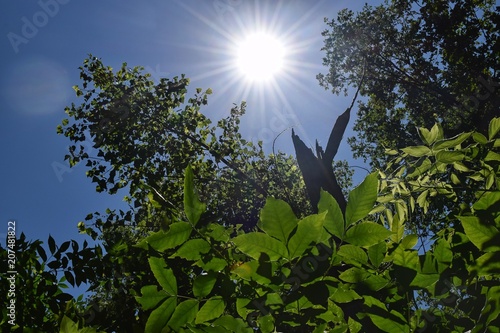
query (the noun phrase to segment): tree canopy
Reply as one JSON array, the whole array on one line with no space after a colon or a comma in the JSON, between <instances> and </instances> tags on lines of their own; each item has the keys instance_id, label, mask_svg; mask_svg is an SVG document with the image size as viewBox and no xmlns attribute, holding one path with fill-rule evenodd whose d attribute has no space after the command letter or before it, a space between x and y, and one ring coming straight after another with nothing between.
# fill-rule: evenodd
<instances>
[{"instance_id":1,"label":"tree canopy","mask_svg":"<svg viewBox=\"0 0 500 333\"><path fill-rule=\"evenodd\" d=\"M438 121L449 136L472 130L487 133L489 123L498 113L500 106L500 11L493 0L482 1L468 0L447 1L433 0L394 0L375 6L366 5L361 12L356 13L348 9L341 10L335 19L325 19L328 29L323 32L325 53L323 64L328 67L327 73L317 75L320 85L337 93L346 92L349 87L357 87L363 77L359 93L365 97L360 103L354 126L357 135L348 139L354 155L370 161L373 166L379 167L387 161L384 148L402 148L420 142L415 127L430 127Z\"/></svg>"}]
</instances>

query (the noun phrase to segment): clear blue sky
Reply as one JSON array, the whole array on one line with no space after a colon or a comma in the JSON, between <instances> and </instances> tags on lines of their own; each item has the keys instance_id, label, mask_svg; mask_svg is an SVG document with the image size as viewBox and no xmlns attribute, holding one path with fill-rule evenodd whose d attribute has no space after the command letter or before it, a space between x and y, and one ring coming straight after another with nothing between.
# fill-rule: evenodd
<instances>
[{"instance_id":1,"label":"clear blue sky","mask_svg":"<svg viewBox=\"0 0 500 333\"><path fill-rule=\"evenodd\" d=\"M64 156L70 143L68 139L56 133L56 127L65 116L64 107L77 100L71 87L80 83L78 68L89 52L115 68L125 61L131 66L141 65L151 72L154 78L175 76L184 73L191 78L191 92L197 87L212 88L214 92L203 112L215 120L227 115L233 103L245 100L249 104L241 125L244 137L264 141L266 151L270 152L273 138L283 129L293 125L301 137L311 146L316 138L325 143L336 118L349 105L351 97L335 96L318 85L314 75L325 70L321 65L323 40L321 33L326 27L323 17L333 18L342 7L360 10L363 2L343 1L258 1L236 0L145 1L117 0L93 1L57 0L23 1L4 1L0 15L1 42L0 81L0 176L1 181L0 204L0 242L4 245L8 219L17 220L17 234L23 232L31 239L46 240L50 233L59 245L64 240L87 238L78 235L76 226L88 213L117 207L122 204L123 193L113 196L95 193L93 184L85 176L86 167L80 164L70 172L56 173L53 166L65 165ZM250 85L235 72L233 48L248 32L267 30L283 42L289 51L283 71L272 83ZM277 149L293 154L289 130L277 140ZM344 141L339 156L345 158L352 156Z\"/></svg>"}]
</instances>

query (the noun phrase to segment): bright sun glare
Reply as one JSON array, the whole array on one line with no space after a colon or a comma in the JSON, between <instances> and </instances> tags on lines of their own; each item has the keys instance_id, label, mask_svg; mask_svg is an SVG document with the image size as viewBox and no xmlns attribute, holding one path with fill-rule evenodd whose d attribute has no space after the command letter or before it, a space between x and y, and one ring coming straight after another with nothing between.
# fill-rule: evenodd
<instances>
[{"instance_id":1,"label":"bright sun glare","mask_svg":"<svg viewBox=\"0 0 500 333\"><path fill-rule=\"evenodd\" d=\"M274 37L265 33L257 33L247 37L238 47L237 62L237 66L243 75L248 79L252 81L263 81L273 78L282 68L285 54L285 50L282 44Z\"/></svg>"}]
</instances>

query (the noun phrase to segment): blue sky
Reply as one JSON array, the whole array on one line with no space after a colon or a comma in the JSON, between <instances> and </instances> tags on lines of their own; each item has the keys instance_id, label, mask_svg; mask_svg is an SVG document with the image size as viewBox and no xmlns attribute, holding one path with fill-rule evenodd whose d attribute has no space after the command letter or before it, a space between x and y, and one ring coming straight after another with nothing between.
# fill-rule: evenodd
<instances>
[{"instance_id":1,"label":"blue sky","mask_svg":"<svg viewBox=\"0 0 500 333\"><path fill-rule=\"evenodd\" d=\"M4 245L8 220L17 220L17 234L23 232L31 239L46 240L50 233L58 244L69 239L82 240L87 237L78 235L76 226L88 213L121 206L124 193L113 196L96 193L93 184L85 176L86 167L80 164L70 171L62 167L70 140L56 133L56 127L65 116L64 107L78 101L71 87L80 83L78 68L89 53L101 58L105 64L117 68L125 61L131 66L142 65L156 78L171 77L185 73L191 80L191 92L197 87L214 89L208 104L202 111L214 120L225 117L233 104L246 100L249 107L241 125L244 138L263 141L267 152L271 151L272 140L284 129L293 126L304 141L311 146L316 138L325 144L336 118L350 103L351 97L336 96L318 86L315 75L326 70L321 66L323 40L321 33L326 27L323 17L333 18L341 8L361 9L362 2L344 1L265 1L229 0L147 1L115 0L93 1L59 0L20 1L5 1L0 16L1 43L0 82L1 184L0 201L0 242ZM234 48L247 34L263 30L271 33L282 42L288 51L282 73L271 82L250 84L235 69ZM277 140L276 148L291 154L293 149L289 130ZM339 154L343 158L351 157L348 146L343 142Z\"/></svg>"}]
</instances>

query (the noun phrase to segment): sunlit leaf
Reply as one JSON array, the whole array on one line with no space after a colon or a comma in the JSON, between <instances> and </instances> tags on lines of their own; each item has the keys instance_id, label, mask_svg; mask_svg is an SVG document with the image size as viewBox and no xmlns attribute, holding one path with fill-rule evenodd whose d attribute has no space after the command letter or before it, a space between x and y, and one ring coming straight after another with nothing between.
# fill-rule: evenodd
<instances>
[{"instance_id":1,"label":"sunlit leaf","mask_svg":"<svg viewBox=\"0 0 500 333\"><path fill-rule=\"evenodd\" d=\"M374 172L367 176L360 185L350 192L346 209L345 224L346 228L352 224L367 216L367 215L372 209L377 199L378 187L378 173Z\"/></svg>"},{"instance_id":2,"label":"sunlit leaf","mask_svg":"<svg viewBox=\"0 0 500 333\"><path fill-rule=\"evenodd\" d=\"M206 209L206 205L200 202L194 184L192 167L188 166L185 171L184 194L184 209L189 221L195 226L198 222L202 214Z\"/></svg>"},{"instance_id":3,"label":"sunlit leaf","mask_svg":"<svg viewBox=\"0 0 500 333\"><path fill-rule=\"evenodd\" d=\"M387 239L392 233L381 225L376 223L370 222L364 222L353 226L347 230L345 240L346 242L357 246L368 247L378 243L383 240Z\"/></svg>"},{"instance_id":4,"label":"sunlit leaf","mask_svg":"<svg viewBox=\"0 0 500 333\"><path fill-rule=\"evenodd\" d=\"M500 234L499 230L495 227L491 225L486 224L477 217L475 216L458 216L464 228L465 233L472 243L481 250L487 252L500 251Z\"/></svg>"},{"instance_id":5,"label":"sunlit leaf","mask_svg":"<svg viewBox=\"0 0 500 333\"><path fill-rule=\"evenodd\" d=\"M288 242L288 238L291 232L297 226L297 219L290 206L282 200L278 200L270 197L271 198L267 198L266 203L260 214L260 220L258 225L264 232L286 244Z\"/></svg>"},{"instance_id":6,"label":"sunlit leaf","mask_svg":"<svg viewBox=\"0 0 500 333\"><path fill-rule=\"evenodd\" d=\"M155 277L160 285L168 294L173 296L177 295L177 282L174 274L172 269L166 267L165 259L161 258L155 257L150 257L148 260L152 271Z\"/></svg>"},{"instance_id":7,"label":"sunlit leaf","mask_svg":"<svg viewBox=\"0 0 500 333\"><path fill-rule=\"evenodd\" d=\"M344 217L340 208L337 202L331 194L321 189L320 198L318 205L318 210L320 213L328 211L327 215L325 216L324 225L327 231L341 239L343 238L344 234Z\"/></svg>"},{"instance_id":8,"label":"sunlit leaf","mask_svg":"<svg viewBox=\"0 0 500 333\"><path fill-rule=\"evenodd\" d=\"M298 257L302 255L306 249L317 242L318 242L320 236L323 229L323 225L327 212L323 212L325 213L311 215L306 217L298 222L297 229L294 235L290 239L288 245L289 259L293 259Z\"/></svg>"},{"instance_id":9,"label":"sunlit leaf","mask_svg":"<svg viewBox=\"0 0 500 333\"><path fill-rule=\"evenodd\" d=\"M232 240L239 250L245 253L253 258L258 260L262 252L263 253L268 254L271 260L277 260L288 256L287 250L284 244L280 241L264 233L252 232L238 236Z\"/></svg>"},{"instance_id":10,"label":"sunlit leaf","mask_svg":"<svg viewBox=\"0 0 500 333\"><path fill-rule=\"evenodd\" d=\"M224 311L225 305L224 299L220 296L214 296L206 301L204 305L200 308L197 314L195 319L195 323L198 324L220 317Z\"/></svg>"}]
</instances>

